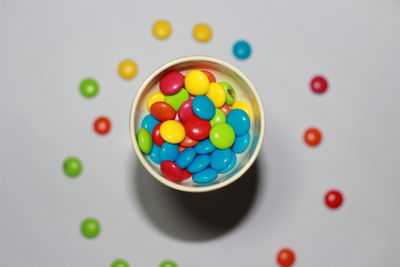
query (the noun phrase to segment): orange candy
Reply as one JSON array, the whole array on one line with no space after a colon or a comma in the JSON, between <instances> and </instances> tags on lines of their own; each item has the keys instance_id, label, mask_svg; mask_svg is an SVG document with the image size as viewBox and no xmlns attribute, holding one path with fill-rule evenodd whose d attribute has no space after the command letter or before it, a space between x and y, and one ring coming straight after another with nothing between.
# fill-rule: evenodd
<instances>
[{"instance_id":1,"label":"orange candy","mask_svg":"<svg viewBox=\"0 0 400 267\"><path fill-rule=\"evenodd\" d=\"M176 116L176 112L173 107L169 104L165 102L156 102L151 105L150 110L151 114L157 119L161 121L174 120Z\"/></svg>"},{"instance_id":2,"label":"orange candy","mask_svg":"<svg viewBox=\"0 0 400 267\"><path fill-rule=\"evenodd\" d=\"M222 106L219 108L223 111L225 115L229 115L228 114L231 110L231 106L230 106L226 104Z\"/></svg>"},{"instance_id":3,"label":"orange candy","mask_svg":"<svg viewBox=\"0 0 400 267\"><path fill-rule=\"evenodd\" d=\"M185 147L190 147L194 146L199 142L191 138L190 138L187 134L185 138L180 144L180 146Z\"/></svg>"},{"instance_id":4,"label":"orange candy","mask_svg":"<svg viewBox=\"0 0 400 267\"><path fill-rule=\"evenodd\" d=\"M293 265L295 261L295 256L294 252L290 249L289 248L285 248L280 250L277 256L277 261L280 266L285 267L289 267Z\"/></svg>"},{"instance_id":5,"label":"orange candy","mask_svg":"<svg viewBox=\"0 0 400 267\"><path fill-rule=\"evenodd\" d=\"M208 78L210 83L212 82L216 82L216 79L214 75L210 72L205 70L201 70Z\"/></svg>"},{"instance_id":6,"label":"orange candy","mask_svg":"<svg viewBox=\"0 0 400 267\"><path fill-rule=\"evenodd\" d=\"M320 131L316 128L309 128L305 131L304 136L304 140L306 144L313 147L319 145L322 139L322 135Z\"/></svg>"}]
</instances>

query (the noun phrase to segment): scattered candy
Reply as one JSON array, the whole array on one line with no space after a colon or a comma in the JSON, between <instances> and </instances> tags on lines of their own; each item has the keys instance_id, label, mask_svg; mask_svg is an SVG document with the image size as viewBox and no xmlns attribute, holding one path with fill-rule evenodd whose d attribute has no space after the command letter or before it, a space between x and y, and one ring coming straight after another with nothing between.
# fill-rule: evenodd
<instances>
[{"instance_id":1,"label":"scattered candy","mask_svg":"<svg viewBox=\"0 0 400 267\"><path fill-rule=\"evenodd\" d=\"M152 147L151 151L149 155L150 158L154 163L159 164L161 163L160 157L160 153L161 149L159 145L153 144Z\"/></svg>"},{"instance_id":2,"label":"scattered candy","mask_svg":"<svg viewBox=\"0 0 400 267\"><path fill-rule=\"evenodd\" d=\"M174 262L170 260L165 260L167 261L162 261L164 262L160 263L159 267L178 267L178 265Z\"/></svg>"},{"instance_id":3,"label":"scattered candy","mask_svg":"<svg viewBox=\"0 0 400 267\"><path fill-rule=\"evenodd\" d=\"M141 128L138 133L137 136L137 140L139 148L144 154L148 154L151 152L152 146L152 138L149 132L149 131L144 128Z\"/></svg>"},{"instance_id":4,"label":"scattered candy","mask_svg":"<svg viewBox=\"0 0 400 267\"><path fill-rule=\"evenodd\" d=\"M92 98L96 96L99 90L99 86L97 82L93 79L90 78L83 80L80 85L80 90L81 94L87 98Z\"/></svg>"},{"instance_id":5,"label":"scattered candy","mask_svg":"<svg viewBox=\"0 0 400 267\"><path fill-rule=\"evenodd\" d=\"M215 108L213 102L208 97L203 95L200 95L195 97L192 101L192 108L195 115L201 119L207 120L211 120L214 117L215 113Z\"/></svg>"},{"instance_id":6,"label":"scattered candy","mask_svg":"<svg viewBox=\"0 0 400 267\"><path fill-rule=\"evenodd\" d=\"M111 265L111 267L130 267L130 266L127 261L120 259L113 261Z\"/></svg>"},{"instance_id":7,"label":"scattered candy","mask_svg":"<svg viewBox=\"0 0 400 267\"><path fill-rule=\"evenodd\" d=\"M231 160L226 167L218 171L220 173L226 173L230 171L235 166L237 161L237 157L236 154L232 153L232 157Z\"/></svg>"},{"instance_id":8,"label":"scattered candy","mask_svg":"<svg viewBox=\"0 0 400 267\"><path fill-rule=\"evenodd\" d=\"M311 90L315 93L320 94L325 93L328 88L328 83L326 79L324 77L320 76L316 76L311 80L310 84Z\"/></svg>"},{"instance_id":9,"label":"scattered candy","mask_svg":"<svg viewBox=\"0 0 400 267\"><path fill-rule=\"evenodd\" d=\"M160 121L155 118L150 114L147 114L143 119L141 125L142 128L144 128L150 132L148 133L152 133L154 128Z\"/></svg>"},{"instance_id":10,"label":"scattered candy","mask_svg":"<svg viewBox=\"0 0 400 267\"><path fill-rule=\"evenodd\" d=\"M119 66L119 73L121 77L128 80L131 79L136 76L137 72L137 66L135 62L131 60L125 60L121 62Z\"/></svg>"},{"instance_id":11,"label":"scattered candy","mask_svg":"<svg viewBox=\"0 0 400 267\"><path fill-rule=\"evenodd\" d=\"M209 89L206 95L212 102L213 103L215 107L220 107L225 104L227 97L224 87L220 84L215 82L211 82L213 83L210 83Z\"/></svg>"},{"instance_id":12,"label":"scattered candy","mask_svg":"<svg viewBox=\"0 0 400 267\"><path fill-rule=\"evenodd\" d=\"M165 177L171 181L176 182L182 181L183 177L183 173L182 171L177 164L172 161L167 161L162 161L160 165L161 170Z\"/></svg>"},{"instance_id":13,"label":"scattered candy","mask_svg":"<svg viewBox=\"0 0 400 267\"><path fill-rule=\"evenodd\" d=\"M175 144L179 143L183 141L185 137L185 129L180 122L173 120L169 120L164 122L163 122L160 128L160 133L162 138L167 142Z\"/></svg>"},{"instance_id":14,"label":"scattered candy","mask_svg":"<svg viewBox=\"0 0 400 267\"><path fill-rule=\"evenodd\" d=\"M211 125L209 121L201 119L196 116L193 116L187 120L185 124L185 130L187 135L191 138L195 140L201 140L206 139L209 135L211 129Z\"/></svg>"},{"instance_id":15,"label":"scattered candy","mask_svg":"<svg viewBox=\"0 0 400 267\"><path fill-rule=\"evenodd\" d=\"M166 142L161 146L160 153L160 160L161 162L167 160L171 161L175 161L178 155L178 145Z\"/></svg>"},{"instance_id":16,"label":"scattered candy","mask_svg":"<svg viewBox=\"0 0 400 267\"><path fill-rule=\"evenodd\" d=\"M295 261L295 256L294 252L290 249L288 248L284 248L279 251L277 255L277 261L280 266L285 267L289 267L293 265Z\"/></svg>"},{"instance_id":17,"label":"scattered candy","mask_svg":"<svg viewBox=\"0 0 400 267\"><path fill-rule=\"evenodd\" d=\"M199 172L203 170L209 166L211 158L209 155L199 155L195 157L195 158L187 168L187 169L190 173L194 173Z\"/></svg>"},{"instance_id":18,"label":"scattered candy","mask_svg":"<svg viewBox=\"0 0 400 267\"><path fill-rule=\"evenodd\" d=\"M216 149L216 150L212 152L211 156L210 165L213 169L218 171L219 170L223 169L228 165L232 158L232 151L229 149Z\"/></svg>"},{"instance_id":19,"label":"scattered candy","mask_svg":"<svg viewBox=\"0 0 400 267\"><path fill-rule=\"evenodd\" d=\"M231 149L235 153L241 153L245 151L248 147L249 146L251 137L250 138L250 133L247 132L247 133L241 136L236 137L235 141Z\"/></svg>"},{"instance_id":20,"label":"scattered candy","mask_svg":"<svg viewBox=\"0 0 400 267\"><path fill-rule=\"evenodd\" d=\"M93 127L96 133L100 134L98 135L103 135L107 134L110 130L111 128L111 124L110 120L106 117L98 117L94 122Z\"/></svg>"},{"instance_id":21,"label":"scattered candy","mask_svg":"<svg viewBox=\"0 0 400 267\"><path fill-rule=\"evenodd\" d=\"M322 139L322 135L320 131L316 128L310 128L306 130L304 134L304 140L307 145L311 146L315 146L319 145Z\"/></svg>"},{"instance_id":22,"label":"scattered candy","mask_svg":"<svg viewBox=\"0 0 400 267\"><path fill-rule=\"evenodd\" d=\"M158 120L161 121L174 120L176 115L176 112L173 107L169 104L165 102L157 102L152 105L151 106L150 111L153 116L154 117Z\"/></svg>"},{"instance_id":23,"label":"scattered candy","mask_svg":"<svg viewBox=\"0 0 400 267\"><path fill-rule=\"evenodd\" d=\"M244 60L248 58L251 54L251 48L248 42L242 40L237 42L236 42L233 47L233 53L236 58L240 60Z\"/></svg>"},{"instance_id":24,"label":"scattered candy","mask_svg":"<svg viewBox=\"0 0 400 267\"><path fill-rule=\"evenodd\" d=\"M232 86L229 83L225 82L220 82L219 84L224 88L226 95L226 103L227 105L231 105L235 102L236 98L236 93Z\"/></svg>"},{"instance_id":25,"label":"scattered candy","mask_svg":"<svg viewBox=\"0 0 400 267\"><path fill-rule=\"evenodd\" d=\"M250 107L244 102L242 101L237 101L232 105L231 109L233 110L238 109L240 109L246 112L250 119L251 117L251 111Z\"/></svg>"},{"instance_id":26,"label":"scattered candy","mask_svg":"<svg viewBox=\"0 0 400 267\"><path fill-rule=\"evenodd\" d=\"M174 94L165 96L165 102L166 102L172 106L176 111L178 111L180 107L185 101L189 100L189 94L186 89L181 89L181 90Z\"/></svg>"},{"instance_id":27,"label":"scattered candy","mask_svg":"<svg viewBox=\"0 0 400 267\"><path fill-rule=\"evenodd\" d=\"M150 112L150 109L153 104L157 102L164 102L165 100L165 95L161 92L157 92L153 94L152 94L147 101L146 106L148 111Z\"/></svg>"},{"instance_id":28,"label":"scattered candy","mask_svg":"<svg viewBox=\"0 0 400 267\"><path fill-rule=\"evenodd\" d=\"M220 149L224 149L228 148L232 146L235 140L235 133L233 129L229 124L225 123L219 123L212 127L212 128L209 135L212 143L216 148Z\"/></svg>"},{"instance_id":29,"label":"scattered candy","mask_svg":"<svg viewBox=\"0 0 400 267\"><path fill-rule=\"evenodd\" d=\"M327 192L325 196L325 203L328 207L332 209L336 209L340 207L341 206L343 201L343 197L341 193L339 191L335 190L331 190Z\"/></svg>"},{"instance_id":30,"label":"scattered candy","mask_svg":"<svg viewBox=\"0 0 400 267\"><path fill-rule=\"evenodd\" d=\"M63 165L65 174L70 177L75 177L79 176L83 169L81 161L78 158L74 157L70 157L65 160Z\"/></svg>"},{"instance_id":31,"label":"scattered candy","mask_svg":"<svg viewBox=\"0 0 400 267\"><path fill-rule=\"evenodd\" d=\"M183 88L184 82L184 76L180 73L175 71L167 74L161 78L159 88L160 86L160 91L165 94L169 95L177 93L179 90Z\"/></svg>"},{"instance_id":32,"label":"scattered candy","mask_svg":"<svg viewBox=\"0 0 400 267\"><path fill-rule=\"evenodd\" d=\"M214 145L211 142L208 138L198 143L195 147L196 153L199 154L208 154L212 152L216 149Z\"/></svg>"},{"instance_id":33,"label":"scattered candy","mask_svg":"<svg viewBox=\"0 0 400 267\"><path fill-rule=\"evenodd\" d=\"M202 72L206 74L206 75L209 80L209 82L216 82L216 79L214 75L210 72L206 70L201 70Z\"/></svg>"},{"instance_id":34,"label":"scattered candy","mask_svg":"<svg viewBox=\"0 0 400 267\"><path fill-rule=\"evenodd\" d=\"M243 110L239 109L235 109L230 112L227 116L226 121L229 125L231 125L235 132L236 137L237 136L241 136L245 134L249 131L250 125L250 119L248 115Z\"/></svg>"},{"instance_id":35,"label":"scattered candy","mask_svg":"<svg viewBox=\"0 0 400 267\"><path fill-rule=\"evenodd\" d=\"M204 24L197 24L193 29L193 36L197 41L202 42L206 42L210 40L212 36L212 31L210 27L208 25Z\"/></svg>"},{"instance_id":36,"label":"scattered candy","mask_svg":"<svg viewBox=\"0 0 400 267\"><path fill-rule=\"evenodd\" d=\"M209 87L209 83L210 83L205 73L201 71L197 70L192 70L187 73L184 80L184 85L186 89L190 94L195 96L198 95L203 95L207 93Z\"/></svg>"},{"instance_id":37,"label":"scattered candy","mask_svg":"<svg viewBox=\"0 0 400 267\"><path fill-rule=\"evenodd\" d=\"M152 30L153 34L156 38L161 40L166 39L171 35L172 29L172 28L169 22L165 20L159 20L154 23L153 26Z\"/></svg>"},{"instance_id":38,"label":"scattered candy","mask_svg":"<svg viewBox=\"0 0 400 267\"><path fill-rule=\"evenodd\" d=\"M196 155L196 150L193 148L187 148L178 155L176 159L176 163L179 167L183 169L185 168L195 159Z\"/></svg>"},{"instance_id":39,"label":"scattered candy","mask_svg":"<svg viewBox=\"0 0 400 267\"><path fill-rule=\"evenodd\" d=\"M87 238L93 238L97 237L100 232L101 229L100 224L95 218L86 218L81 224L81 233Z\"/></svg>"},{"instance_id":40,"label":"scattered candy","mask_svg":"<svg viewBox=\"0 0 400 267\"><path fill-rule=\"evenodd\" d=\"M226 121L226 117L224 113L221 109L216 108L214 117L210 121L211 126L213 126L219 123L227 122Z\"/></svg>"},{"instance_id":41,"label":"scattered candy","mask_svg":"<svg viewBox=\"0 0 400 267\"><path fill-rule=\"evenodd\" d=\"M193 174L193 181L200 184L210 183L211 182L217 178L218 172L215 170L211 168L208 168Z\"/></svg>"}]
</instances>

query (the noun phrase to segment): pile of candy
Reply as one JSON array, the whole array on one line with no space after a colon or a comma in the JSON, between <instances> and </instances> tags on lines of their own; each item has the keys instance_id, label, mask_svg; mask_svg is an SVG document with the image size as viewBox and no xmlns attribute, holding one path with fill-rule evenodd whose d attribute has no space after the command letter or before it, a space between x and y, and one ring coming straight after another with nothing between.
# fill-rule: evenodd
<instances>
[{"instance_id":1,"label":"pile of candy","mask_svg":"<svg viewBox=\"0 0 400 267\"><path fill-rule=\"evenodd\" d=\"M142 119L141 129L137 132L137 140L139 148L144 154L148 154L151 160L160 165L161 171L166 178L174 182L179 182L191 177L195 183L202 184L214 181L220 173L227 173L235 166L237 159L236 154L244 152L250 144L250 109L247 104L241 101L236 101L236 92L228 82L216 82L216 78L211 72L204 70L191 70L185 76L178 72L170 72L161 78L159 85L160 91L151 95L147 101L147 108L150 113Z\"/></svg>"}]
</instances>

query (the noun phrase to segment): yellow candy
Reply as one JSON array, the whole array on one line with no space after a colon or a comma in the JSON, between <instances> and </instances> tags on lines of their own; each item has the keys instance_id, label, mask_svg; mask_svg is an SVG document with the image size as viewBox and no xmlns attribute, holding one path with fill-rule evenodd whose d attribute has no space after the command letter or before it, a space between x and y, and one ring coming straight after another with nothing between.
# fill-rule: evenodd
<instances>
[{"instance_id":1,"label":"yellow candy","mask_svg":"<svg viewBox=\"0 0 400 267\"><path fill-rule=\"evenodd\" d=\"M164 102L165 100L165 95L161 92L157 92L153 94L152 94L147 101L146 106L148 111L150 112L150 109L151 105L157 102Z\"/></svg>"},{"instance_id":2,"label":"yellow candy","mask_svg":"<svg viewBox=\"0 0 400 267\"><path fill-rule=\"evenodd\" d=\"M165 20L159 20L154 23L152 30L154 36L159 39L165 39L169 37L172 31L172 30L171 26L169 22Z\"/></svg>"},{"instance_id":3,"label":"yellow candy","mask_svg":"<svg viewBox=\"0 0 400 267\"><path fill-rule=\"evenodd\" d=\"M232 106L232 110L236 109L240 109L246 112L249 117L251 118L251 110L250 108L245 102L241 101L236 101Z\"/></svg>"},{"instance_id":4,"label":"yellow candy","mask_svg":"<svg viewBox=\"0 0 400 267\"><path fill-rule=\"evenodd\" d=\"M136 76L137 72L137 66L135 62L131 60L125 60L121 62L119 66L119 73L122 78L127 79L131 79Z\"/></svg>"},{"instance_id":5,"label":"yellow candy","mask_svg":"<svg viewBox=\"0 0 400 267\"><path fill-rule=\"evenodd\" d=\"M207 93L210 84L208 78L202 71L196 70L192 70L186 74L184 82L185 86L185 87L190 94L195 95L203 95Z\"/></svg>"},{"instance_id":6,"label":"yellow candy","mask_svg":"<svg viewBox=\"0 0 400 267\"><path fill-rule=\"evenodd\" d=\"M160 127L160 134L163 139L167 142L175 144L183 141L186 135L185 130L183 126L180 122L173 120L168 120L164 122L163 122Z\"/></svg>"},{"instance_id":7,"label":"yellow candy","mask_svg":"<svg viewBox=\"0 0 400 267\"><path fill-rule=\"evenodd\" d=\"M226 100L226 96L225 89L219 83L213 82L211 82L208 91L209 92L205 95L214 103L215 107L220 107L225 104Z\"/></svg>"},{"instance_id":8,"label":"yellow candy","mask_svg":"<svg viewBox=\"0 0 400 267\"><path fill-rule=\"evenodd\" d=\"M193 36L197 41L202 42L206 42L210 40L212 36L212 31L211 29L208 25L204 24L197 24L193 29L193 33L192 31Z\"/></svg>"}]
</instances>

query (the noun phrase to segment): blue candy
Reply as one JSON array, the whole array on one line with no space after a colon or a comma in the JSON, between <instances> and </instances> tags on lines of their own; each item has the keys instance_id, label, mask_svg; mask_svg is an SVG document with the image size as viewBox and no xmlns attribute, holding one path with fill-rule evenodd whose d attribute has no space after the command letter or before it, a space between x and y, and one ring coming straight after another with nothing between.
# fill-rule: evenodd
<instances>
[{"instance_id":1,"label":"blue candy","mask_svg":"<svg viewBox=\"0 0 400 267\"><path fill-rule=\"evenodd\" d=\"M210 162L210 156L206 155L200 155L196 157L195 158L192 162L187 168L187 172L188 171L191 173L196 173L203 170L209 166Z\"/></svg>"},{"instance_id":2,"label":"blue candy","mask_svg":"<svg viewBox=\"0 0 400 267\"><path fill-rule=\"evenodd\" d=\"M167 160L171 161L175 161L178 155L178 145L173 144L166 142L161 146L160 153L160 160L161 162Z\"/></svg>"},{"instance_id":3,"label":"blue candy","mask_svg":"<svg viewBox=\"0 0 400 267\"><path fill-rule=\"evenodd\" d=\"M143 118L141 125L141 127L146 129L148 130L151 135L152 133L154 128L160 121L155 118L155 117L150 114L149 114Z\"/></svg>"},{"instance_id":4,"label":"blue candy","mask_svg":"<svg viewBox=\"0 0 400 267\"><path fill-rule=\"evenodd\" d=\"M250 142L251 136L250 138L250 133L248 133L242 136L236 137L235 141L231 149L235 153L241 153L245 151L248 147Z\"/></svg>"},{"instance_id":5,"label":"blue candy","mask_svg":"<svg viewBox=\"0 0 400 267\"><path fill-rule=\"evenodd\" d=\"M207 154L212 152L217 148L211 143L210 139L206 139L200 142L194 147L197 153L200 154Z\"/></svg>"},{"instance_id":6,"label":"blue candy","mask_svg":"<svg viewBox=\"0 0 400 267\"><path fill-rule=\"evenodd\" d=\"M251 47L248 42L244 41L245 40L241 40L237 42L236 42L233 47L233 53L236 58L242 60L247 59L251 54Z\"/></svg>"},{"instance_id":7,"label":"blue candy","mask_svg":"<svg viewBox=\"0 0 400 267\"><path fill-rule=\"evenodd\" d=\"M228 165L224 168L218 171L220 173L226 173L230 171L235 165L237 161L237 159L236 154L232 153L232 158Z\"/></svg>"},{"instance_id":8,"label":"blue candy","mask_svg":"<svg viewBox=\"0 0 400 267\"><path fill-rule=\"evenodd\" d=\"M161 150L159 146L154 143L152 145L152 149L149 155L150 158L154 163L159 164L160 164L161 160L160 162L160 150Z\"/></svg>"},{"instance_id":9,"label":"blue candy","mask_svg":"<svg viewBox=\"0 0 400 267\"><path fill-rule=\"evenodd\" d=\"M232 158L232 151L229 149L216 149L211 155L211 159L210 164L212 168L216 170L220 170L224 168L228 165Z\"/></svg>"},{"instance_id":10,"label":"blue candy","mask_svg":"<svg viewBox=\"0 0 400 267\"><path fill-rule=\"evenodd\" d=\"M196 150L192 147L186 149L180 153L179 154L176 159L176 164L181 168L185 168L195 159L196 155Z\"/></svg>"},{"instance_id":11,"label":"blue candy","mask_svg":"<svg viewBox=\"0 0 400 267\"><path fill-rule=\"evenodd\" d=\"M195 183L203 184L211 182L217 178L218 172L211 168L207 168L199 172L193 174L192 178Z\"/></svg>"},{"instance_id":12,"label":"blue candy","mask_svg":"<svg viewBox=\"0 0 400 267\"><path fill-rule=\"evenodd\" d=\"M229 125L231 125L235 132L236 137L237 136L241 136L245 134L249 131L250 125L250 119L246 112L240 109L234 109L228 113L226 121Z\"/></svg>"},{"instance_id":13,"label":"blue candy","mask_svg":"<svg viewBox=\"0 0 400 267\"><path fill-rule=\"evenodd\" d=\"M194 114L198 116L200 118L206 120L210 120L214 117L215 113L215 107L212 101L206 96L202 95L197 95L192 101L192 107Z\"/></svg>"}]
</instances>

